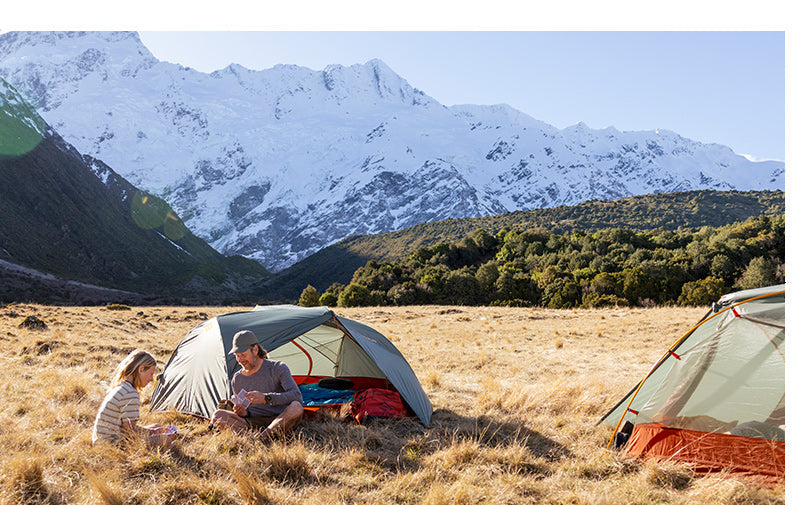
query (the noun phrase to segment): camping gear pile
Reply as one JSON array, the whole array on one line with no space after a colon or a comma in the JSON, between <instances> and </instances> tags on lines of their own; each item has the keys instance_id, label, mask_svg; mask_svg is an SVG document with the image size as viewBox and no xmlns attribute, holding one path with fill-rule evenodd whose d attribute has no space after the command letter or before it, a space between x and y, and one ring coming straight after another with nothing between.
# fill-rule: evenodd
<instances>
[{"instance_id":1,"label":"camping gear pile","mask_svg":"<svg viewBox=\"0 0 800 505\"><path fill-rule=\"evenodd\" d=\"M700 473L720 471L731 474L748 475L767 481L785 480L785 285L735 292L722 297L702 320L667 350L646 376L602 420L615 427L609 446L621 448L632 454L690 463Z\"/></svg>"},{"instance_id":2,"label":"camping gear pile","mask_svg":"<svg viewBox=\"0 0 800 505\"><path fill-rule=\"evenodd\" d=\"M220 400L232 397L230 380L240 366L230 351L234 334L243 329L252 330L271 359L285 362L304 396L304 408L308 412L349 403L361 392L372 389L380 389L383 396L393 396L402 403L403 410L371 407L360 416L382 416L388 411L392 417L401 417L411 412L426 426L430 426L432 405L407 361L386 337L364 324L335 315L328 307L302 307L291 305L257 306L253 310L220 315L197 325L179 343L157 380L151 403L151 411L173 410L209 419Z\"/></svg>"}]
</instances>

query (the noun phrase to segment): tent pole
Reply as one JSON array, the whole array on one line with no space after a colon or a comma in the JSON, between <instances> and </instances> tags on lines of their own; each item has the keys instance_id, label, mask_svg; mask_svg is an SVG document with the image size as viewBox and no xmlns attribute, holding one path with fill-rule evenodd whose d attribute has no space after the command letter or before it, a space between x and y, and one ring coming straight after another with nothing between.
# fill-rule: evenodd
<instances>
[{"instance_id":1,"label":"tent pole","mask_svg":"<svg viewBox=\"0 0 800 505\"><path fill-rule=\"evenodd\" d=\"M735 307L755 300L772 297L781 294L785 294L785 290L764 294L746 299L720 310L716 305L696 324L680 338L676 341L633 390L607 413L600 421L601 422L607 418L609 414L618 408L629 396L631 397L626 406L612 433L611 437L607 445L607 449L610 449L616 435L625 416L629 410L632 403L644 383L685 340L701 325L711 318Z\"/></svg>"},{"instance_id":2,"label":"tent pole","mask_svg":"<svg viewBox=\"0 0 800 505\"><path fill-rule=\"evenodd\" d=\"M612 433L611 437L606 448L610 449L616 435L625 416L629 410L632 403L641 388L646 381L666 360L677 348L687 338L702 324L712 316L717 314L711 309L705 316L671 346L662 356L651 369L648 373L629 394L630 398ZM624 397L611 411L615 410L625 399ZM605 415L600 421L605 419Z\"/></svg>"}]
</instances>

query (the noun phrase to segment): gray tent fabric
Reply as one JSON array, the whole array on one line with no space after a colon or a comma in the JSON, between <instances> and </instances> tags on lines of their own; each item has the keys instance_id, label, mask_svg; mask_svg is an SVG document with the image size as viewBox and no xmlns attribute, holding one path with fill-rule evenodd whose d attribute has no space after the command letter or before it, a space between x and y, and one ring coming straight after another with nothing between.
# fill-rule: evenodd
<instances>
[{"instance_id":1,"label":"gray tent fabric","mask_svg":"<svg viewBox=\"0 0 800 505\"><path fill-rule=\"evenodd\" d=\"M432 405L409 364L392 343L383 335L366 325L352 320L337 317L328 307L302 307L291 305L270 306L258 306L250 311L221 315L204 322L192 329L178 345L157 380L151 403L151 410L156 411L173 408L177 411L209 418L220 399L231 397L230 379L239 368L234 356L229 354L234 334L243 328L253 331L261 344L270 354L270 358L282 361L288 365L294 376L367 377L389 380L424 425L429 427L432 414Z\"/></svg>"},{"instance_id":2,"label":"gray tent fabric","mask_svg":"<svg viewBox=\"0 0 800 505\"><path fill-rule=\"evenodd\" d=\"M785 407L785 284L731 293L722 297L706 317L673 345L653 367L644 379L601 419L617 430L626 420L635 425L659 421L665 426L702 416L734 425L768 420L781 425L785 422L782 418Z\"/></svg>"},{"instance_id":3,"label":"gray tent fabric","mask_svg":"<svg viewBox=\"0 0 800 505\"><path fill-rule=\"evenodd\" d=\"M432 405L407 361L385 336L366 325L349 319L339 318L342 324L361 347L381 369L387 378L427 427L429 426L432 413Z\"/></svg>"}]
</instances>

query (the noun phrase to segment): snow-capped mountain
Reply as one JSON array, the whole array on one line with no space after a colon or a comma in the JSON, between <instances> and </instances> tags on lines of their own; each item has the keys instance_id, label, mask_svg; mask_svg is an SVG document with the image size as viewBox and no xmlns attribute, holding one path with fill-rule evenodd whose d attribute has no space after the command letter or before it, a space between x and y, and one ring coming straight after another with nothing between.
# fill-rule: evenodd
<instances>
[{"instance_id":1,"label":"snow-capped mountain","mask_svg":"<svg viewBox=\"0 0 800 505\"><path fill-rule=\"evenodd\" d=\"M273 271L283 269L325 246L351 235L395 230L428 221L500 213L650 193L705 189L784 189L785 170L783 162L752 162L721 145L697 143L670 131L621 132L611 128L596 131L582 124L560 130L505 105L466 105L446 107L405 81L379 59L348 67L333 64L320 71L285 64L257 72L235 64L210 74L155 59L134 32L14 32L0 35L0 75L22 92L49 124L80 151L101 160L137 186L161 196L179 213L191 230L225 255L240 254L259 261Z\"/></svg>"},{"instance_id":2,"label":"snow-capped mountain","mask_svg":"<svg viewBox=\"0 0 800 505\"><path fill-rule=\"evenodd\" d=\"M0 300L19 299L64 302L110 299L135 300L138 304L159 297L181 297L188 301L216 302L237 295L252 282L262 280L267 273L262 265L240 257L226 258L190 232L163 200L143 193L101 161L80 153L60 137L6 81L0 79L0 279Z\"/></svg>"}]
</instances>

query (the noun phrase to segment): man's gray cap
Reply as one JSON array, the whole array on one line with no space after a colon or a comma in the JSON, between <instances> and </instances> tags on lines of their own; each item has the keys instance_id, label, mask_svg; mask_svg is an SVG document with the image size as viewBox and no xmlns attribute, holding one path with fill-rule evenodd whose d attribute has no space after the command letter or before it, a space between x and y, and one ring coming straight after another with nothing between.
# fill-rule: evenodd
<instances>
[{"instance_id":1,"label":"man's gray cap","mask_svg":"<svg viewBox=\"0 0 800 505\"><path fill-rule=\"evenodd\" d=\"M236 354L245 352L251 346L258 343L257 338L253 332L249 330L243 330L236 333L234 336L232 344L232 348L229 354Z\"/></svg>"}]
</instances>

